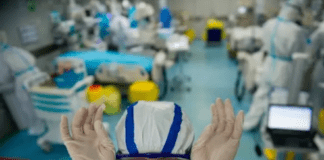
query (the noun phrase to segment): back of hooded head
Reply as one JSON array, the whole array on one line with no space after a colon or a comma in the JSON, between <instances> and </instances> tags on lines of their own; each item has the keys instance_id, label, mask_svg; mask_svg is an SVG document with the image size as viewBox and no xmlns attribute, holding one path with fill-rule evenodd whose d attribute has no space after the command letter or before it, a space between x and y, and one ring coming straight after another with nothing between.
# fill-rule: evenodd
<instances>
[{"instance_id":1,"label":"back of hooded head","mask_svg":"<svg viewBox=\"0 0 324 160\"><path fill-rule=\"evenodd\" d=\"M189 118L178 105L172 102L150 102L140 101L129 106L120 120L116 127L116 132L119 154L118 152L117 157L144 157L148 158L171 157L184 158L189 159L191 149L194 139L194 130Z\"/></svg>"},{"instance_id":2,"label":"back of hooded head","mask_svg":"<svg viewBox=\"0 0 324 160\"><path fill-rule=\"evenodd\" d=\"M304 8L306 3L305 0L290 0L286 2L285 2L280 12L279 16L285 19L286 20L297 22L297 21L301 21L303 16L303 8Z\"/></svg>"}]
</instances>

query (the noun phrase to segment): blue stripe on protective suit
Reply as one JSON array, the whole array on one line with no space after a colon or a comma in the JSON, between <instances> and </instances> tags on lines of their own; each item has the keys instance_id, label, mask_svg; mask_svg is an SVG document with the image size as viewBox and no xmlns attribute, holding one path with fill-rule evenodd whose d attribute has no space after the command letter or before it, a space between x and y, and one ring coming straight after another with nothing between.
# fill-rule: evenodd
<instances>
[{"instance_id":1,"label":"blue stripe on protective suit","mask_svg":"<svg viewBox=\"0 0 324 160\"><path fill-rule=\"evenodd\" d=\"M118 154L116 155L116 159L128 158L132 157L136 157L136 158L140 157L151 158L163 158L167 157L178 158L190 159L190 155L185 154L185 155L180 154L176 154L160 153L145 153L141 154L132 154L126 155Z\"/></svg>"},{"instance_id":2,"label":"blue stripe on protective suit","mask_svg":"<svg viewBox=\"0 0 324 160\"><path fill-rule=\"evenodd\" d=\"M76 93L83 91L87 88L87 85L84 85L76 89Z\"/></svg>"},{"instance_id":3,"label":"blue stripe on protective suit","mask_svg":"<svg viewBox=\"0 0 324 160\"><path fill-rule=\"evenodd\" d=\"M1 50L1 51L5 51L7 49L11 47L7 44L0 42Z\"/></svg>"},{"instance_id":4,"label":"blue stripe on protective suit","mask_svg":"<svg viewBox=\"0 0 324 160\"><path fill-rule=\"evenodd\" d=\"M126 143L127 149L130 154L137 154L138 152L138 150L135 141L134 136L135 132L134 125L134 107L138 102L134 103L132 105L128 107L127 111L127 115L125 123L126 129L126 135L125 133Z\"/></svg>"},{"instance_id":5,"label":"blue stripe on protective suit","mask_svg":"<svg viewBox=\"0 0 324 160\"><path fill-rule=\"evenodd\" d=\"M307 46L308 45L312 44L312 39L310 38L309 37L306 41Z\"/></svg>"},{"instance_id":6,"label":"blue stripe on protective suit","mask_svg":"<svg viewBox=\"0 0 324 160\"><path fill-rule=\"evenodd\" d=\"M35 69L35 67L33 66L31 66L26 69L25 70L16 72L14 76L17 77L18 77L26 73Z\"/></svg>"},{"instance_id":7,"label":"blue stripe on protective suit","mask_svg":"<svg viewBox=\"0 0 324 160\"><path fill-rule=\"evenodd\" d=\"M39 97L40 98L55 99L62 99L66 98L64 99L68 98L68 96L56 95L43 94L35 93L31 93L31 96ZM77 89L76 88L76 93L83 91L87 88L87 85L84 85L80 87Z\"/></svg>"},{"instance_id":8,"label":"blue stripe on protective suit","mask_svg":"<svg viewBox=\"0 0 324 160\"><path fill-rule=\"evenodd\" d=\"M136 8L135 7L131 7L129 10L129 15L130 27L133 28L137 28L138 27L138 23L135 18L136 10Z\"/></svg>"},{"instance_id":9,"label":"blue stripe on protective suit","mask_svg":"<svg viewBox=\"0 0 324 160\"><path fill-rule=\"evenodd\" d=\"M66 53L59 56L59 59L70 58L76 58L84 60L84 61L86 65L87 71L89 75L94 75L97 68L102 64L118 63L119 64L139 65L141 66L149 73L151 72L153 65L153 58L145 56L141 56L125 54L120 53L116 52L94 51L72 51Z\"/></svg>"},{"instance_id":10,"label":"blue stripe on protective suit","mask_svg":"<svg viewBox=\"0 0 324 160\"><path fill-rule=\"evenodd\" d=\"M67 109L62 109L47 107L39 106L35 106L35 108L40 110L48 112L61 113L71 112L71 110Z\"/></svg>"},{"instance_id":11,"label":"blue stripe on protective suit","mask_svg":"<svg viewBox=\"0 0 324 160\"><path fill-rule=\"evenodd\" d=\"M288 57L284 56L271 55L272 58L277 59L284 61L288 61L288 62L292 61L292 57L290 56L291 57L286 56Z\"/></svg>"},{"instance_id":12,"label":"blue stripe on protective suit","mask_svg":"<svg viewBox=\"0 0 324 160\"><path fill-rule=\"evenodd\" d=\"M174 117L173 122L170 129L168 136L168 137L164 146L162 150L162 153L167 153L171 154L177 140L177 138L181 128L182 118L182 112L180 107L176 104L175 103L174 113Z\"/></svg>"},{"instance_id":13,"label":"blue stripe on protective suit","mask_svg":"<svg viewBox=\"0 0 324 160\"><path fill-rule=\"evenodd\" d=\"M97 13L95 17L100 19L99 28L100 26L100 37L101 39L105 39L109 34L108 30L109 26L109 18L108 18L106 13Z\"/></svg>"},{"instance_id":14,"label":"blue stripe on protective suit","mask_svg":"<svg viewBox=\"0 0 324 160\"><path fill-rule=\"evenodd\" d=\"M270 54L271 52L270 56L275 59L273 62L273 66L271 67L274 67L276 63L276 60L287 61L289 62L292 61L292 57L290 56L282 56L276 55L275 50L276 49L275 46L275 37L277 32L277 28L278 29L281 22L291 22L289 21L288 21L281 17L278 17L277 20L276 25L271 36L271 43Z\"/></svg>"},{"instance_id":15,"label":"blue stripe on protective suit","mask_svg":"<svg viewBox=\"0 0 324 160\"><path fill-rule=\"evenodd\" d=\"M42 98L55 99L69 98L66 96L53 95L43 94L31 93L31 96L34 96Z\"/></svg>"},{"instance_id":16,"label":"blue stripe on protective suit","mask_svg":"<svg viewBox=\"0 0 324 160\"><path fill-rule=\"evenodd\" d=\"M34 103L38 103L47 105L60 106L66 106L71 104L67 102L60 102L46 101L42 100L32 99Z\"/></svg>"}]
</instances>

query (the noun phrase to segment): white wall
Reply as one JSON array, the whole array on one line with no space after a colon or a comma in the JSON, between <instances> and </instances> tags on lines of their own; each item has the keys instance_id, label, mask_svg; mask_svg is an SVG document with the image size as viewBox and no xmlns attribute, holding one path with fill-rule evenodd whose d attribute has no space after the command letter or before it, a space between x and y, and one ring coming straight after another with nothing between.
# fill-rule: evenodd
<instances>
[{"instance_id":1,"label":"white wall","mask_svg":"<svg viewBox=\"0 0 324 160\"><path fill-rule=\"evenodd\" d=\"M50 14L51 10L57 10L63 14L64 9L67 5L69 0L35 0L37 3L36 12L29 12L27 8L27 4L28 0L0 0L0 30L4 30L6 32L8 44L20 47L30 51L49 45L53 43L53 39L51 31L51 27L52 25L50 19ZM18 29L20 27L27 25L36 25L37 30L39 39L36 43L26 45L22 45ZM76 0L77 3L83 3L90 0Z\"/></svg>"},{"instance_id":2,"label":"white wall","mask_svg":"<svg viewBox=\"0 0 324 160\"><path fill-rule=\"evenodd\" d=\"M228 15L234 11L237 7L238 3L238 0L169 0L168 3L172 11L173 10L179 10L188 11L192 13L193 15L198 16L210 16L213 12L220 16L223 16Z\"/></svg>"},{"instance_id":3,"label":"white wall","mask_svg":"<svg viewBox=\"0 0 324 160\"><path fill-rule=\"evenodd\" d=\"M197 38L201 37L202 34L205 26L206 20L209 17L214 14L216 14L216 16L227 16L232 13L237 9L238 5L238 0L169 0L168 3L169 6L172 11L185 11L189 13L191 17L200 17L203 19L200 21L193 21L190 23L190 27L194 28L196 30Z\"/></svg>"},{"instance_id":4,"label":"white wall","mask_svg":"<svg viewBox=\"0 0 324 160\"><path fill-rule=\"evenodd\" d=\"M27 0L12 0L8 1L4 1L0 2L3 3L0 9L0 30L4 30L6 32L8 44L16 46L21 47L28 50L32 50L51 44L53 40L50 29L51 27L49 16L50 11L51 7L47 4L48 0L42 0L44 1L38 0L37 3L36 12L29 12L27 9ZM19 27L26 25L35 25L37 29L39 40L35 43L27 45L22 45L20 40Z\"/></svg>"}]
</instances>

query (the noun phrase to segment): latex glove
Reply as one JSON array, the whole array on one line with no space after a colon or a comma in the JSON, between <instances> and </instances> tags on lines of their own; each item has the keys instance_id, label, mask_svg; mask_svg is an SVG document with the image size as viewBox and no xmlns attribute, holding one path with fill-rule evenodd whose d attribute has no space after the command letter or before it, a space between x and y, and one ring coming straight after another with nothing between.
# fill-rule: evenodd
<instances>
[{"instance_id":1,"label":"latex glove","mask_svg":"<svg viewBox=\"0 0 324 160\"><path fill-rule=\"evenodd\" d=\"M115 160L115 149L113 144L104 128L102 124L102 116L105 105L97 106L95 104L91 104L89 108L90 109L82 108L78 110L73 120L72 127L72 138L70 135L68 126L67 117L62 115L61 124L61 135L65 145L69 153L73 160Z\"/></svg>"},{"instance_id":2,"label":"latex glove","mask_svg":"<svg viewBox=\"0 0 324 160\"><path fill-rule=\"evenodd\" d=\"M234 112L230 100L226 100L224 105L221 99L216 99L216 105L214 104L211 105L212 117L212 123L206 127L204 131L198 140L193 147L192 154L191 156L192 160L233 160L237 152L239 145L242 133L243 127L242 129L244 114L241 110L235 119Z\"/></svg>"}]
</instances>

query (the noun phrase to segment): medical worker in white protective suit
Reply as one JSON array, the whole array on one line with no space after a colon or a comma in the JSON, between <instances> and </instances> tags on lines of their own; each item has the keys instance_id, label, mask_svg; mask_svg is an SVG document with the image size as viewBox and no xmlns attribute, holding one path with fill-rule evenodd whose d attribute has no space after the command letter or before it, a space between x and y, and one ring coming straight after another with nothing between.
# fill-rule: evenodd
<instances>
[{"instance_id":1,"label":"medical worker in white protective suit","mask_svg":"<svg viewBox=\"0 0 324 160\"><path fill-rule=\"evenodd\" d=\"M316 59L320 58L321 55L324 48L324 22L323 20L319 25L317 29L313 32L307 42L308 42L307 49L306 49L308 54L309 52L311 55L311 63L315 61ZM322 18L324 21L324 15L324 14L323 13Z\"/></svg>"},{"instance_id":2,"label":"medical worker in white protective suit","mask_svg":"<svg viewBox=\"0 0 324 160\"><path fill-rule=\"evenodd\" d=\"M311 55L310 63L309 61L310 66L314 64L314 69L312 77L312 87L310 96L309 101L313 102L313 106L317 109L321 108L322 105L324 101L323 100L322 96L319 96L324 93L320 90L323 90L319 87L319 83L324 82L324 73L323 75L324 67L323 53L324 49L324 22L321 22L319 26L316 31L314 31L308 40L307 51L308 54L309 52ZM323 21L324 15L323 13L322 17Z\"/></svg>"},{"instance_id":3,"label":"medical worker in white protective suit","mask_svg":"<svg viewBox=\"0 0 324 160\"><path fill-rule=\"evenodd\" d=\"M22 49L15 47L13 47L3 43L0 43L0 85L4 85L7 83L14 82L14 93L4 93L3 96L16 123L19 129L29 129L29 134L34 135L40 134L44 132L44 123L37 117L33 106L28 93L24 88L23 84L25 80L31 77L36 74L39 70L35 65L35 58L28 52Z\"/></svg>"},{"instance_id":4,"label":"medical worker in white protective suit","mask_svg":"<svg viewBox=\"0 0 324 160\"><path fill-rule=\"evenodd\" d=\"M113 11L113 13L112 11L113 16L111 20L110 26L110 30L112 34L112 44L119 47L119 51L122 51L122 49L125 49L128 36L128 32L130 27L130 23L127 17L123 16L122 13L122 4L118 3L116 0L112 0L112 4L111 7Z\"/></svg>"},{"instance_id":5,"label":"medical worker in white protective suit","mask_svg":"<svg viewBox=\"0 0 324 160\"><path fill-rule=\"evenodd\" d=\"M212 122L206 128L196 143L193 146L194 136L194 130L189 118L177 104L170 102L151 102L139 101L129 106L124 113L116 127L116 132L118 147L117 155L115 156L115 148L107 133L102 126L102 113L105 106L100 106L90 105L89 109L82 108L75 115L72 125L72 138L70 135L66 116L62 116L61 127L61 134L70 155L73 159L92 160L103 160L128 159L137 160L163 158L175 160L180 159L205 160L233 160L237 152L242 132L242 127L244 115L241 110L235 119L233 108L230 101L226 100L224 105L221 99L217 99L215 104L211 104L212 118Z\"/></svg>"},{"instance_id":6,"label":"medical worker in white protective suit","mask_svg":"<svg viewBox=\"0 0 324 160\"><path fill-rule=\"evenodd\" d=\"M243 129L246 130L250 130L256 127L259 123L264 112L266 111L269 104L269 96L272 89L276 87L285 88L289 87L289 79L293 71L292 54L299 52L303 52L305 48L306 42L305 31L299 25L302 19L302 8L305 4L301 1L297 0L290 0L284 4L282 8L278 17L270 20L265 23L263 27L263 41L264 45L262 49L269 53L264 63L264 71L262 75L258 89L254 95L252 104L248 113L246 117L245 117Z\"/></svg>"}]
</instances>

